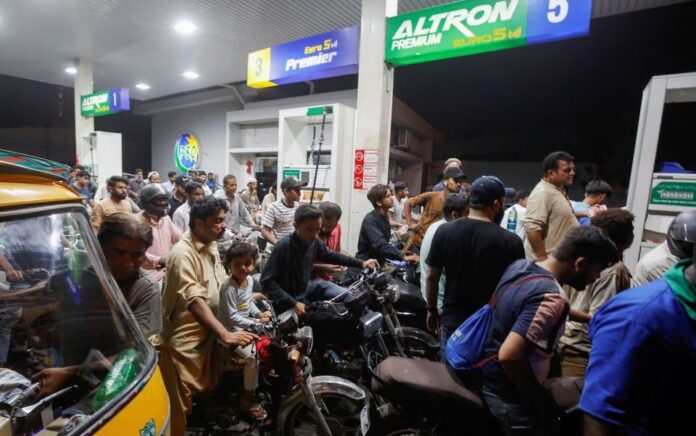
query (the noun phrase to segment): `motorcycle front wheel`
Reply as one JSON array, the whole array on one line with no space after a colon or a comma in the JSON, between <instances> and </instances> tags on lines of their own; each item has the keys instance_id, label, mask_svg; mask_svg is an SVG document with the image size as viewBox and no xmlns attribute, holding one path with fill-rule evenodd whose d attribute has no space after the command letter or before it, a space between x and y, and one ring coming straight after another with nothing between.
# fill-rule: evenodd
<instances>
[{"instance_id":1,"label":"motorcycle front wheel","mask_svg":"<svg viewBox=\"0 0 696 436\"><path fill-rule=\"evenodd\" d=\"M361 413L365 402L355 400L346 396L335 393L327 393L321 394L315 393L332 436L354 436L361 435ZM289 405L289 410L282 424L282 436L309 436L321 434L320 425L314 412L306 402L301 397L297 397L295 404Z\"/></svg>"}]
</instances>

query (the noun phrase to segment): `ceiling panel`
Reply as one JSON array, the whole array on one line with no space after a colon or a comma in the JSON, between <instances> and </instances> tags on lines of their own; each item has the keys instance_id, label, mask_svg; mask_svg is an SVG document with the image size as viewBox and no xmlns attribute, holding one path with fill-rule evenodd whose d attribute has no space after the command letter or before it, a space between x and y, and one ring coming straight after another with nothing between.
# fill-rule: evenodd
<instances>
[{"instance_id":1,"label":"ceiling panel","mask_svg":"<svg viewBox=\"0 0 696 436\"><path fill-rule=\"evenodd\" d=\"M3 0L0 4L0 74L71 86L73 78L62 71L79 57L93 58L95 90L118 85L131 88L133 98L144 100L244 80L246 75L246 55L250 51L359 23L361 0ZM594 0L593 16L597 17L678 3L686 0ZM399 9L401 13L449 2L432 0L400 0ZM181 35L172 30L173 23L186 18L197 24L198 30L191 36ZM187 69L196 70L202 77L188 82L180 75ZM140 80L150 84L153 88L147 92L132 88Z\"/></svg>"}]
</instances>

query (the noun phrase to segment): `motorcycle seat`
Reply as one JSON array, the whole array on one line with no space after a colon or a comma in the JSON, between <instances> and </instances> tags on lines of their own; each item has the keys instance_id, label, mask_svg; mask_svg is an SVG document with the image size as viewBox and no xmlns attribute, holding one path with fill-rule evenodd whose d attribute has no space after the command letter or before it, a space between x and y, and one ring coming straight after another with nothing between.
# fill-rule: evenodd
<instances>
[{"instance_id":1,"label":"motorcycle seat","mask_svg":"<svg viewBox=\"0 0 696 436\"><path fill-rule=\"evenodd\" d=\"M468 411L482 417L487 413L483 400L475 393L464 386L453 372L444 363L398 357L389 357L377 366L375 373L379 379L373 378L372 385L373 392L402 404L411 403L415 406L421 408L425 407L441 413L459 415Z\"/></svg>"}]
</instances>

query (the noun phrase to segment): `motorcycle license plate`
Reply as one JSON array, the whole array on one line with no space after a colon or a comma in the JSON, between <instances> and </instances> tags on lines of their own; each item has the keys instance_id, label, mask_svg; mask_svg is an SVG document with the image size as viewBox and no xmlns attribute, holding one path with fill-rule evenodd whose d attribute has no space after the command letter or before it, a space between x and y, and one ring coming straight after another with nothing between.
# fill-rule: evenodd
<instances>
[{"instance_id":1,"label":"motorcycle license plate","mask_svg":"<svg viewBox=\"0 0 696 436\"><path fill-rule=\"evenodd\" d=\"M369 410L369 406L365 406L361 411L360 415L361 431L362 435L364 436L368 433L370 426Z\"/></svg>"}]
</instances>

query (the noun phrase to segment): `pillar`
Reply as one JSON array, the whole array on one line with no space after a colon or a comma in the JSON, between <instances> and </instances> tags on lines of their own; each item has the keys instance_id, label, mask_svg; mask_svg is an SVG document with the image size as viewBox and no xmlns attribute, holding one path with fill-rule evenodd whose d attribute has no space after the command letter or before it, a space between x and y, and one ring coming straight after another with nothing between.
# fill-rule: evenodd
<instances>
[{"instance_id":1,"label":"pillar","mask_svg":"<svg viewBox=\"0 0 696 436\"><path fill-rule=\"evenodd\" d=\"M84 154L83 146L85 146L83 138L94 131L94 119L91 117L86 118L81 116L81 103L80 99L82 95L92 94L93 90L93 68L91 59L80 58L76 66L77 72L74 78L74 97L75 119L76 161L81 161Z\"/></svg>"}]
</instances>

